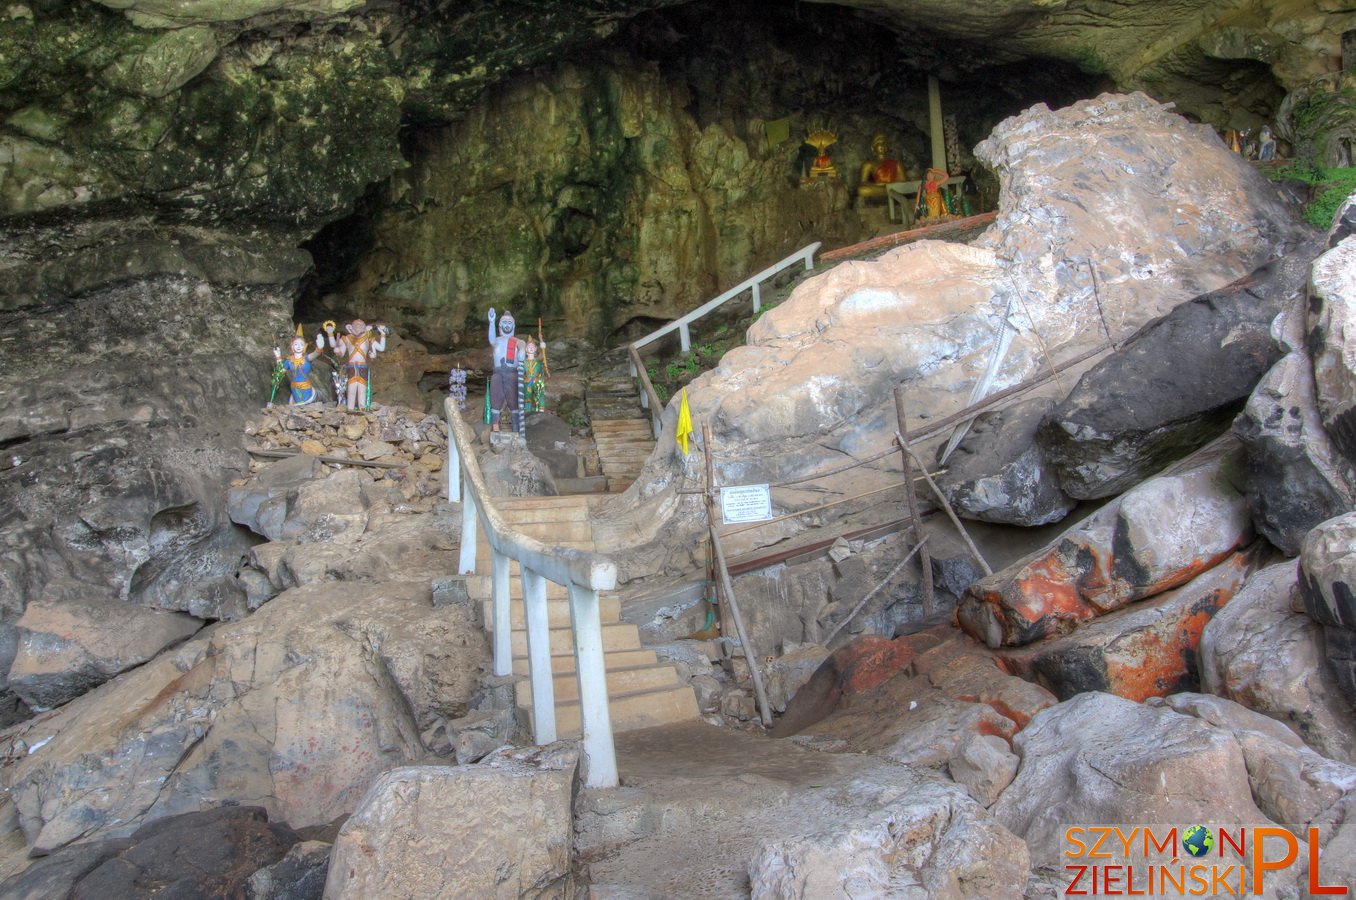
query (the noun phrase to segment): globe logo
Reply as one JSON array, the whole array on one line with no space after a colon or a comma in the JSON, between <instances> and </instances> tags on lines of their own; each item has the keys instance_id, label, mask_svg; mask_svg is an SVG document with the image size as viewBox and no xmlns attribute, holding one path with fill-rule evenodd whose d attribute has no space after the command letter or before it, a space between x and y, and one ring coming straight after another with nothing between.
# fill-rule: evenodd
<instances>
[{"instance_id":1,"label":"globe logo","mask_svg":"<svg viewBox=\"0 0 1356 900\"><path fill-rule=\"evenodd\" d=\"M1197 858L1205 856L1214 846L1214 835L1208 827L1200 825L1194 825L1186 829L1183 835L1182 844L1188 854L1192 857Z\"/></svg>"}]
</instances>

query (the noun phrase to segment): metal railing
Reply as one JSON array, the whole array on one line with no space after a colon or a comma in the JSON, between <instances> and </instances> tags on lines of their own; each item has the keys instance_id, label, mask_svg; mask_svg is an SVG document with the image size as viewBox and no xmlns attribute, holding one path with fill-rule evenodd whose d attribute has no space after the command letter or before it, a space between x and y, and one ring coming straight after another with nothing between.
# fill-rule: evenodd
<instances>
[{"instance_id":1,"label":"metal railing","mask_svg":"<svg viewBox=\"0 0 1356 900\"><path fill-rule=\"evenodd\" d=\"M662 407L639 352L643 348L676 330L679 334L681 352L687 353L691 348L690 324L712 312L747 291L751 293L752 309L755 314L761 310L761 284L797 263L803 262L806 271L814 270L814 257L820 247L821 242L814 242L775 263L679 318L629 344L628 353L632 377L637 379L642 407L650 412L653 437L659 437Z\"/></svg>"},{"instance_id":2,"label":"metal railing","mask_svg":"<svg viewBox=\"0 0 1356 900\"><path fill-rule=\"evenodd\" d=\"M512 655L510 613L510 561L517 561L521 574L533 708L533 740L538 744L549 744L557 739L546 581L567 588L579 698L583 749L587 760L586 786L614 787L619 784L608 700L598 591L616 588L617 566L605 556L579 550L547 545L512 529L494 508L474 451L475 439L453 400L444 401L449 430L448 449L448 500L462 503L462 526L458 574L475 573L477 535L480 527L491 550L491 595L494 675L512 675Z\"/></svg>"}]
</instances>

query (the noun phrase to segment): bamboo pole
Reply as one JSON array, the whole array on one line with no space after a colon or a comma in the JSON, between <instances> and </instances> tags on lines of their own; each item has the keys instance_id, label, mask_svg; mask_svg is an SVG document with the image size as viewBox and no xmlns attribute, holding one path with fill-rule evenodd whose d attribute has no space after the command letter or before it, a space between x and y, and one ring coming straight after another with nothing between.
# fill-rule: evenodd
<instances>
[{"instance_id":1,"label":"bamboo pole","mask_svg":"<svg viewBox=\"0 0 1356 900\"><path fill-rule=\"evenodd\" d=\"M315 456L318 461L334 464L364 467L393 469L407 467L413 463L396 463L350 459L326 455ZM252 455L267 458L282 459L302 455L301 451L295 450L273 450L258 448L250 448L245 451Z\"/></svg>"},{"instance_id":2,"label":"bamboo pole","mask_svg":"<svg viewBox=\"0 0 1356 900\"><path fill-rule=\"evenodd\" d=\"M857 604L830 632L821 642L826 647L843 627L848 624L867 603L894 578L897 574L923 547L927 540L927 536L923 536L919 543L892 569L890 573Z\"/></svg>"},{"instance_id":3,"label":"bamboo pole","mask_svg":"<svg viewBox=\"0 0 1356 900\"><path fill-rule=\"evenodd\" d=\"M898 423L897 437L901 443L901 452L907 508L912 521L915 535L920 540L918 545L922 578L921 585L925 616L931 617L935 609L935 594L930 555L922 538L925 536L912 474L912 457L907 444L907 423L903 395L903 385L895 387L894 397Z\"/></svg>"},{"instance_id":4,"label":"bamboo pole","mask_svg":"<svg viewBox=\"0 0 1356 900\"><path fill-rule=\"evenodd\" d=\"M986 575L992 575L993 571L976 546L946 497L927 472L921 460L918 459L902 434L897 434L898 439L906 454L918 462L924 478L942 508L976 560L980 564Z\"/></svg>"},{"instance_id":5,"label":"bamboo pole","mask_svg":"<svg viewBox=\"0 0 1356 900\"><path fill-rule=\"evenodd\" d=\"M709 425L703 424L703 451L705 455L707 472L707 508L712 547L715 553L717 570L733 623L747 662L754 687L762 724L766 727L772 726L772 717L760 671L753 648L745 630L716 523L716 506L713 474L714 466L711 454L711 433Z\"/></svg>"}]
</instances>

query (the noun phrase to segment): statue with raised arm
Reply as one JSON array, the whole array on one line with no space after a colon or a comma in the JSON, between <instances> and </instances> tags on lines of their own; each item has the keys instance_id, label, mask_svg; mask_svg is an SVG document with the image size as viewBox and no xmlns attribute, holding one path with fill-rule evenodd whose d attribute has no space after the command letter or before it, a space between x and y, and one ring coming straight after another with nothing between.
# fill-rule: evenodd
<instances>
[{"instance_id":1,"label":"statue with raised arm","mask_svg":"<svg viewBox=\"0 0 1356 900\"><path fill-rule=\"evenodd\" d=\"M346 397L337 398L350 410L365 409L370 406L371 391L370 363L378 351L385 351L388 328L382 324L376 327L377 334L374 338L372 328L361 319L356 319L344 327L346 334L335 336L335 322L326 322L323 327L328 335L332 352L344 359L344 367L346 378Z\"/></svg>"},{"instance_id":2,"label":"statue with raised arm","mask_svg":"<svg viewBox=\"0 0 1356 900\"><path fill-rule=\"evenodd\" d=\"M501 412L507 407L511 412L513 430L521 431L521 385L519 376L521 364L525 357L525 343L515 336L516 323L511 313L506 310L496 326L496 311L490 307L488 314L488 336L492 351L492 372L489 390L491 432L499 431Z\"/></svg>"},{"instance_id":3,"label":"statue with raised arm","mask_svg":"<svg viewBox=\"0 0 1356 900\"><path fill-rule=\"evenodd\" d=\"M290 385L290 403L296 405L306 404L314 401L319 397L310 380L312 361L319 356L324 346L324 337L317 332L315 343L316 349L308 354L306 350L308 345L303 335L302 326L298 325L296 329L296 335L290 342L290 355L284 358L279 347L274 348L275 361L285 374Z\"/></svg>"}]
</instances>

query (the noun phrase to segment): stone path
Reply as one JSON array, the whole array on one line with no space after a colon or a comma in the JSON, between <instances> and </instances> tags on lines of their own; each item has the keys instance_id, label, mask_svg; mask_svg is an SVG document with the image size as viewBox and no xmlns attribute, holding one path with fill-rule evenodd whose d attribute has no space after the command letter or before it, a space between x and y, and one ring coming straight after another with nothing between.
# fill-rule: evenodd
<instances>
[{"instance_id":1,"label":"stone path","mask_svg":"<svg viewBox=\"0 0 1356 900\"><path fill-rule=\"evenodd\" d=\"M694 721L617 735L617 753L622 787L608 791L584 790L576 806L577 851L593 900L659 900L663 898L741 898L749 896L748 864L761 840L816 832L856 823L917 785L923 776L907 767L865 754L816 752L794 743Z\"/></svg>"}]
</instances>

